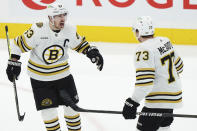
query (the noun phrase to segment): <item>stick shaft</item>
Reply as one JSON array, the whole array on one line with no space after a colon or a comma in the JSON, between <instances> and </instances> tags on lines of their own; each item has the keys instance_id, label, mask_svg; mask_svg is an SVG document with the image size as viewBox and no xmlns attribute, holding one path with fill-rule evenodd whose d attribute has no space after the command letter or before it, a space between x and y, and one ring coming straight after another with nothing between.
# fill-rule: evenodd
<instances>
[{"instance_id":1,"label":"stick shaft","mask_svg":"<svg viewBox=\"0 0 197 131\"><path fill-rule=\"evenodd\" d=\"M16 108L17 109L18 119L20 119L20 114L19 105L17 92L15 79L14 77L13 84L15 96Z\"/></svg>"},{"instance_id":2,"label":"stick shaft","mask_svg":"<svg viewBox=\"0 0 197 131\"><path fill-rule=\"evenodd\" d=\"M23 121L25 114L24 112L24 115L20 115L20 112L19 105L17 92L16 83L15 78L16 80L16 76L14 76L13 81L14 92L15 96L15 100L17 112L18 119L19 121ZM11 51L10 46L10 41L8 31L8 26L7 25L5 26L6 36L8 49L9 57L10 60L11 58L11 54L10 49Z\"/></svg>"},{"instance_id":3,"label":"stick shaft","mask_svg":"<svg viewBox=\"0 0 197 131\"><path fill-rule=\"evenodd\" d=\"M190 118L197 118L197 115L183 114L179 114L163 113L159 113L143 112L137 112L137 115L151 117L175 117ZM77 111L81 112L94 113L98 113L113 114L122 114L122 111L117 111L101 110L95 110L85 109L78 107Z\"/></svg>"}]
</instances>

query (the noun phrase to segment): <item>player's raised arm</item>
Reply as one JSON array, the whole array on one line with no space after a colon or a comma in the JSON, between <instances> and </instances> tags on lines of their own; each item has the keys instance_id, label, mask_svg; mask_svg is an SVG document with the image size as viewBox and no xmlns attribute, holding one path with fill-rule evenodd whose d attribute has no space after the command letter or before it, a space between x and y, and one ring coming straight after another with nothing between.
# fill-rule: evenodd
<instances>
[{"instance_id":1,"label":"player's raised arm","mask_svg":"<svg viewBox=\"0 0 197 131\"><path fill-rule=\"evenodd\" d=\"M91 61L92 63L96 63L97 67L97 69L101 71L103 68L104 61L103 58L98 49L96 46L91 46L88 41L87 41L85 37L81 37L77 32L76 35L74 37L74 44L72 45L70 45L72 49L78 52L78 53L82 53L88 57Z\"/></svg>"}]
</instances>

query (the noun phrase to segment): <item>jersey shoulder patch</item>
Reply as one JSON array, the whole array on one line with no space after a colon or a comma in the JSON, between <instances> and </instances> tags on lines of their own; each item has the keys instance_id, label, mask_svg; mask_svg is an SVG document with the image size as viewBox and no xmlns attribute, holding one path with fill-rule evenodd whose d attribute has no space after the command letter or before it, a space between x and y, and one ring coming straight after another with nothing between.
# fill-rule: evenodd
<instances>
[{"instance_id":1,"label":"jersey shoulder patch","mask_svg":"<svg viewBox=\"0 0 197 131\"><path fill-rule=\"evenodd\" d=\"M39 28L42 28L43 26L43 22L39 22L37 24L36 22L36 26Z\"/></svg>"}]
</instances>

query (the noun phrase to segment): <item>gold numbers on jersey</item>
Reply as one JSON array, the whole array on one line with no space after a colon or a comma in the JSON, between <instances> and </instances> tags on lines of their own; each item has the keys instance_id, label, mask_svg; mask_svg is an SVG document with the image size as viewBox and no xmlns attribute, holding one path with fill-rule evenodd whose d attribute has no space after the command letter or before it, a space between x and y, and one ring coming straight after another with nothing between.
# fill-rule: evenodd
<instances>
[{"instance_id":1,"label":"gold numbers on jersey","mask_svg":"<svg viewBox=\"0 0 197 131\"><path fill-rule=\"evenodd\" d=\"M136 52L137 59L136 60L136 61L140 61L141 57L142 54L142 59L144 60L148 60L149 58L149 52L147 51L142 51L140 52Z\"/></svg>"},{"instance_id":2,"label":"gold numbers on jersey","mask_svg":"<svg viewBox=\"0 0 197 131\"><path fill-rule=\"evenodd\" d=\"M175 81L175 79L173 75L173 64L174 66L173 62L174 52L170 52L172 53L168 54L161 58L161 62L164 67L165 64L167 60L168 62L168 72L169 76L168 83L171 83Z\"/></svg>"},{"instance_id":3,"label":"gold numbers on jersey","mask_svg":"<svg viewBox=\"0 0 197 131\"><path fill-rule=\"evenodd\" d=\"M34 32L32 29L30 29L25 32L25 33L27 37L27 38L31 38L33 36Z\"/></svg>"},{"instance_id":4,"label":"gold numbers on jersey","mask_svg":"<svg viewBox=\"0 0 197 131\"><path fill-rule=\"evenodd\" d=\"M144 55L143 60L148 60L149 59L149 55L148 51L144 51L143 54Z\"/></svg>"}]
</instances>

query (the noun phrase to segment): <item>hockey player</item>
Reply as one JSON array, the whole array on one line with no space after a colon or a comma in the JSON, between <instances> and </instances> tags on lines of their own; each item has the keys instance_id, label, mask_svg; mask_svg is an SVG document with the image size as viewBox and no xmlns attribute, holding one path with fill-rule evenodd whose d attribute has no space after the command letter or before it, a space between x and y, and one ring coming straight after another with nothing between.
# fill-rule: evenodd
<instances>
[{"instance_id":1,"label":"hockey player","mask_svg":"<svg viewBox=\"0 0 197 131\"><path fill-rule=\"evenodd\" d=\"M173 46L168 38L162 37L154 37L154 29L152 21L149 16L145 16L138 18L136 23L133 27L133 30L137 38L140 43L136 50L135 56L136 78L135 88L132 97L127 99L123 108L123 115L125 119L135 119L136 115L137 107L139 107L141 100L145 98L145 105L142 110L142 112L167 113L173 113L173 110L182 106L182 95L181 84L179 75L183 70L183 61L178 55ZM140 116L137 123L137 131L170 131L170 126L173 121L173 117L168 117L166 118L162 117L158 117Z\"/></svg>"},{"instance_id":2,"label":"hockey player","mask_svg":"<svg viewBox=\"0 0 197 131\"><path fill-rule=\"evenodd\" d=\"M79 53L86 55L94 63L96 63L98 70L102 71L103 65L103 59L98 49L94 46L90 46L86 39L77 34L76 28L70 25L66 24L66 19L69 12L60 4L49 5L49 15L48 13L49 22L32 24L34 25L22 35L17 37L11 45L11 59L8 60L8 66L6 71L8 78L12 83L15 75L17 80L21 70L21 62L17 61L20 59L21 53L31 51L30 56L28 63L28 73L30 77L32 87L37 110L40 111L46 127L47 131L60 131L60 125L58 121L58 115L57 108L59 105L63 105L64 111L64 115L68 130L71 131L81 131L81 125L80 114L75 110L75 104L77 104L79 100L73 77L69 70L68 56L67 52L68 48L72 49Z\"/></svg>"}]
</instances>

